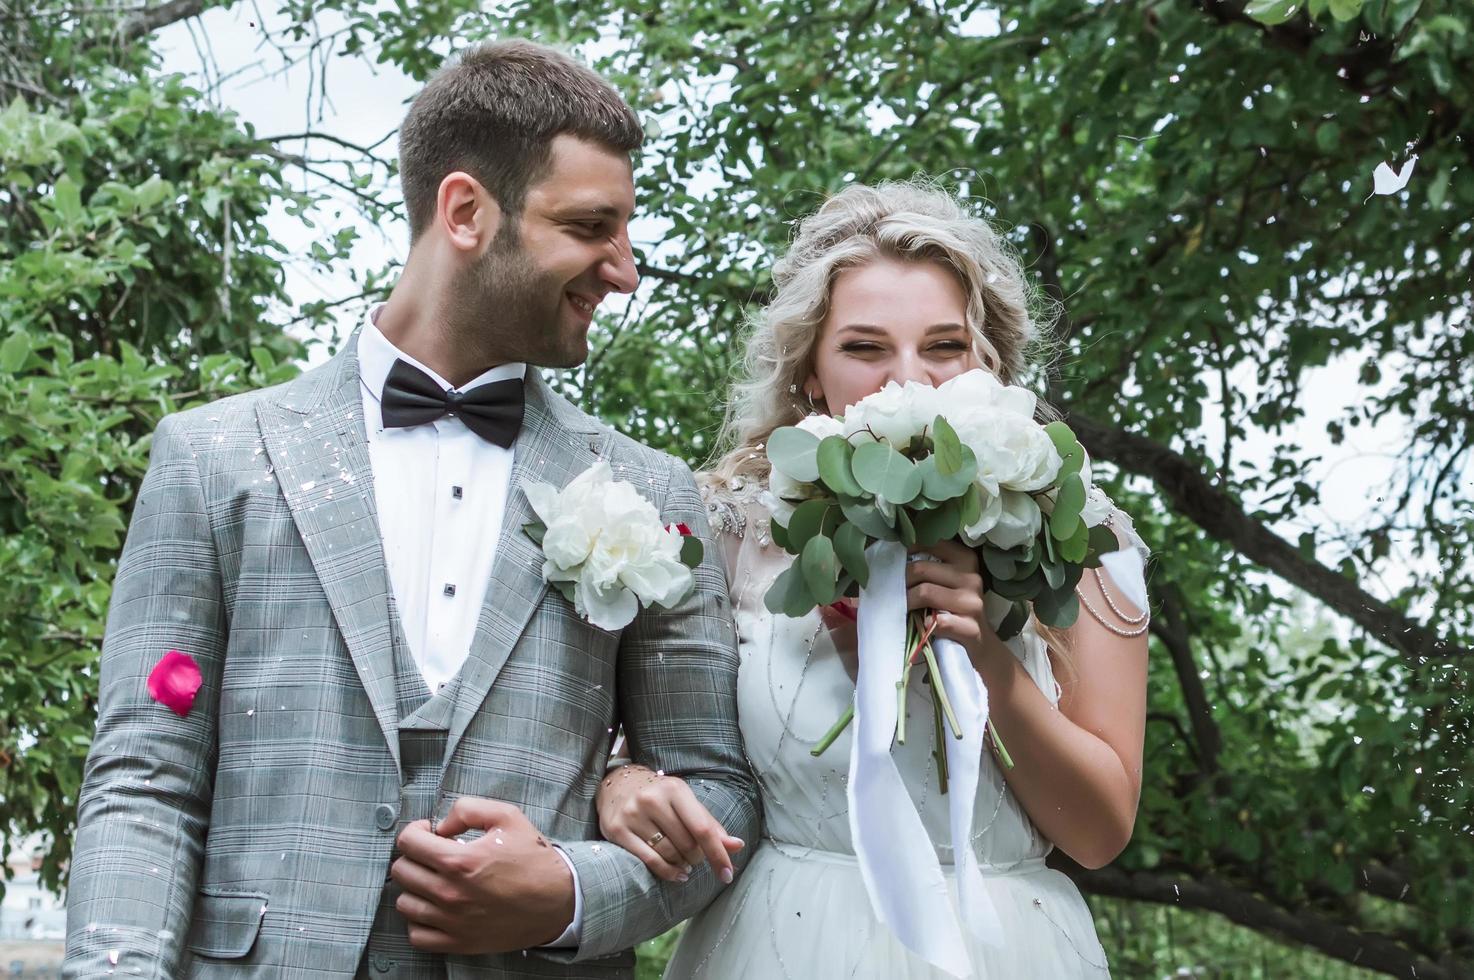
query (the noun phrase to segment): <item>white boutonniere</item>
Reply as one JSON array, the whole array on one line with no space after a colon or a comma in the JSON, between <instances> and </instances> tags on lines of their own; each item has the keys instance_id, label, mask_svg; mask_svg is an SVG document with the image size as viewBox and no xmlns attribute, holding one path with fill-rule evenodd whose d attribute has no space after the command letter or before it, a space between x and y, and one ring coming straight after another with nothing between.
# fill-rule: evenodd
<instances>
[{"instance_id":1,"label":"white boutonniere","mask_svg":"<svg viewBox=\"0 0 1474 980\"><path fill-rule=\"evenodd\" d=\"M701 540L684 524L664 524L656 507L628 482L614 480L608 463L600 460L560 490L544 482L527 486L526 497L540 520L524 525L524 531L541 546L545 558L543 578L560 591L589 623L613 632L631 623L640 608L655 605L670 608L682 601L694 587L693 569L701 563L704 551Z\"/></svg>"}]
</instances>

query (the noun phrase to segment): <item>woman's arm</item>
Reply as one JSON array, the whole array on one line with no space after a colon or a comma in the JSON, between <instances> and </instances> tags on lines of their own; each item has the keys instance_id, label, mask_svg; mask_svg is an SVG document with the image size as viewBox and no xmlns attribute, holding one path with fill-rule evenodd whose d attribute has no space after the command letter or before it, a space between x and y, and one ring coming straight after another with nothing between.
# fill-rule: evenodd
<instances>
[{"instance_id":1,"label":"woman's arm","mask_svg":"<svg viewBox=\"0 0 1474 980\"><path fill-rule=\"evenodd\" d=\"M1069 630L1070 650L1061 658L1069 666L1060 672L1063 694L1057 711L990 626L981 598L982 582L974 552L952 542L932 549L941 561L913 562L908 572L910 607L938 609L937 634L955 639L967 649L988 690L990 719L1015 764L1004 772L1006 781L1040 831L1079 864L1091 869L1106 865L1126 847L1133 831L1140 790L1146 706L1147 636L1124 637L1106 628L1083 607L1086 602L1123 631L1132 625L1117 618L1092 575L1086 573L1078 588L1083 604L1077 623ZM1138 612L1103 573L1114 603L1129 616Z\"/></svg>"}]
</instances>

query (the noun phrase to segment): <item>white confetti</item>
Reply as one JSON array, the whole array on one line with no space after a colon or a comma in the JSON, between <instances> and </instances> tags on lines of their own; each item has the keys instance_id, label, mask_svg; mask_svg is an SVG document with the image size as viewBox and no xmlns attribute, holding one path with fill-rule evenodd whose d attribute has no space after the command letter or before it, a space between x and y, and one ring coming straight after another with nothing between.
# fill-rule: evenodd
<instances>
[{"instance_id":1,"label":"white confetti","mask_svg":"<svg viewBox=\"0 0 1474 980\"><path fill-rule=\"evenodd\" d=\"M1418 155L1412 155L1402 167L1400 171L1394 171L1389 163L1385 162L1379 164L1373 173L1374 187L1371 195L1389 195L1397 193L1407 186L1411 178Z\"/></svg>"}]
</instances>

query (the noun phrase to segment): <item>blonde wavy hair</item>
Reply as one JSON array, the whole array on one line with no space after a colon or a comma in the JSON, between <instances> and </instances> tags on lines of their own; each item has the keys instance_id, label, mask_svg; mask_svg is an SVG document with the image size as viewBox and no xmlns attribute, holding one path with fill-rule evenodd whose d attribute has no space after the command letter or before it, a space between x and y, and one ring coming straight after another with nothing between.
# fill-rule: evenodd
<instances>
[{"instance_id":1,"label":"blonde wavy hair","mask_svg":"<svg viewBox=\"0 0 1474 980\"><path fill-rule=\"evenodd\" d=\"M752 319L741 376L733 386L714 460L700 478L710 494L723 495L766 485L769 466L762 447L775 428L794 424L815 410L802 390L813 371L816 347L829 312L832 287L840 272L881 259L937 263L955 274L967 297L966 321L976 361L1007 384L1021 384L1033 356L1050 346L1047 327L1052 324L1055 305L1033 289L1014 250L986 219L932 181L916 179L875 185L854 184L843 189L798 223L790 251L774 265L772 301ZM1034 623L1049 647L1067 661L1068 642L1065 633ZM1057 418L1059 413L1041 399L1038 403L1041 420Z\"/></svg>"},{"instance_id":2,"label":"blonde wavy hair","mask_svg":"<svg viewBox=\"0 0 1474 980\"><path fill-rule=\"evenodd\" d=\"M881 259L936 263L955 273L967 296L966 320L976 361L1008 385L1020 383L1034 351L1048 342L1041 325L1052 319L1052 306L1032 288L1014 251L986 219L971 212L959 199L929 181L917 180L848 186L798 223L789 252L774 265L772 302L752 319L740 379L734 384L707 481L715 487L767 480L769 466L761 448L774 429L796 423L814 410L802 390L813 371L816 346L829 311L832 287L840 272ZM1041 401L1041 414L1052 419L1058 414Z\"/></svg>"}]
</instances>

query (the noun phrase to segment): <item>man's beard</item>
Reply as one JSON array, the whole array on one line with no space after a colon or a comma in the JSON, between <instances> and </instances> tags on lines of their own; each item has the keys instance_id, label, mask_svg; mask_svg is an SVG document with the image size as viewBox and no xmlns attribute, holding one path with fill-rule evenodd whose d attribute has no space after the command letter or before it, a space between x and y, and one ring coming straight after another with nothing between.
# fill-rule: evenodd
<instances>
[{"instance_id":1,"label":"man's beard","mask_svg":"<svg viewBox=\"0 0 1474 980\"><path fill-rule=\"evenodd\" d=\"M537 266L522 245L514 225L504 225L481 260L461 277L454 288L453 323L449 326L460 347L483 363L523 362L551 368L573 367L583 362L588 352L584 338L570 336L560 314L564 289L556 277Z\"/></svg>"}]
</instances>

